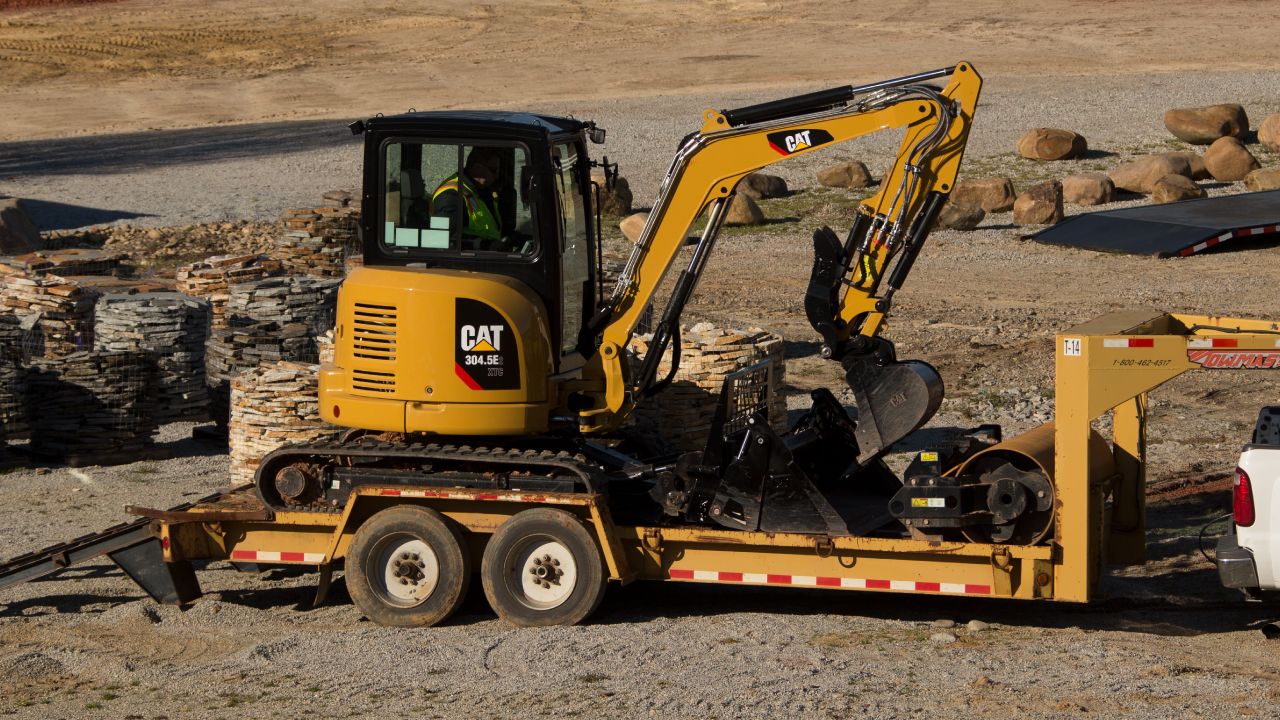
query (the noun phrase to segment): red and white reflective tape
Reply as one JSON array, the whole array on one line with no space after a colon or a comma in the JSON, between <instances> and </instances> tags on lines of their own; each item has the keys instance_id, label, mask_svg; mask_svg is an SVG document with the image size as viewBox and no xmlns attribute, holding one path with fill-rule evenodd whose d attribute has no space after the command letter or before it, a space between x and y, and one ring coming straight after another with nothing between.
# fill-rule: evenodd
<instances>
[{"instance_id":1,"label":"red and white reflective tape","mask_svg":"<svg viewBox=\"0 0 1280 720\"><path fill-rule=\"evenodd\" d=\"M827 588L884 590L954 594L988 595L992 594L990 585L897 580L749 573L697 570L670 569L669 579L687 581L812 587Z\"/></svg>"},{"instance_id":2,"label":"red and white reflective tape","mask_svg":"<svg viewBox=\"0 0 1280 720\"><path fill-rule=\"evenodd\" d=\"M1229 348L1234 348L1238 347L1238 340L1233 338L1194 338L1188 339L1187 346L1190 349Z\"/></svg>"},{"instance_id":3,"label":"red and white reflective tape","mask_svg":"<svg viewBox=\"0 0 1280 720\"><path fill-rule=\"evenodd\" d=\"M377 494L388 497L431 498L440 498L466 500L497 500L517 502L543 502L547 500L546 496L510 493L473 492L425 489L412 489L382 488Z\"/></svg>"},{"instance_id":4,"label":"red and white reflective tape","mask_svg":"<svg viewBox=\"0 0 1280 720\"><path fill-rule=\"evenodd\" d=\"M1107 338L1103 340L1103 347L1110 348L1150 348L1154 347L1154 338Z\"/></svg>"},{"instance_id":5,"label":"red and white reflective tape","mask_svg":"<svg viewBox=\"0 0 1280 720\"><path fill-rule=\"evenodd\" d=\"M231 560L236 561L282 563L322 564L327 556L323 553L241 550L233 550L231 554Z\"/></svg>"},{"instance_id":6,"label":"red and white reflective tape","mask_svg":"<svg viewBox=\"0 0 1280 720\"><path fill-rule=\"evenodd\" d=\"M1180 251L1179 256L1185 257L1207 249L1232 239L1236 238L1277 233L1280 232L1280 225L1272 225L1244 229L1227 232Z\"/></svg>"}]
</instances>

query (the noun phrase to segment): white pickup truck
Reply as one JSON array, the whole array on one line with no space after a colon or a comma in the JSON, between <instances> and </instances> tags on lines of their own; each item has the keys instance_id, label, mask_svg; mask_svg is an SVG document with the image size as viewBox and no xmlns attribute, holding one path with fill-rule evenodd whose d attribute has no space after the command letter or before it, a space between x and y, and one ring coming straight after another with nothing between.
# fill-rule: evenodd
<instances>
[{"instance_id":1,"label":"white pickup truck","mask_svg":"<svg viewBox=\"0 0 1280 720\"><path fill-rule=\"evenodd\" d=\"M1280 589L1280 405L1262 408L1251 443L1243 450L1236 473L1233 489L1234 532L1218 539L1216 558L1221 580L1224 586L1241 590L1251 597Z\"/></svg>"}]
</instances>

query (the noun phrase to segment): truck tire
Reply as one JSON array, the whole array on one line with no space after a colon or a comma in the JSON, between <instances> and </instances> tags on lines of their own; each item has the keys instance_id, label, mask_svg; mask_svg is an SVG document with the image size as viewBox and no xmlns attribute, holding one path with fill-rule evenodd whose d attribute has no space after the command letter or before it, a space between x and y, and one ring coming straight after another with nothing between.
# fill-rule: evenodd
<instances>
[{"instance_id":1,"label":"truck tire","mask_svg":"<svg viewBox=\"0 0 1280 720\"><path fill-rule=\"evenodd\" d=\"M560 509L538 508L517 513L498 528L486 546L481 565L481 579L487 599L498 616L515 625L523 627L578 624L594 612L603 597L607 579L602 555L592 535L575 516Z\"/></svg>"},{"instance_id":2,"label":"truck tire","mask_svg":"<svg viewBox=\"0 0 1280 720\"><path fill-rule=\"evenodd\" d=\"M403 506L380 511L363 524L356 533L347 555L346 582L350 596L364 615L379 625L395 627L418 627L434 625L446 619L460 606L466 595L473 568L461 531L454 523L433 510L415 506Z\"/></svg>"}]
</instances>

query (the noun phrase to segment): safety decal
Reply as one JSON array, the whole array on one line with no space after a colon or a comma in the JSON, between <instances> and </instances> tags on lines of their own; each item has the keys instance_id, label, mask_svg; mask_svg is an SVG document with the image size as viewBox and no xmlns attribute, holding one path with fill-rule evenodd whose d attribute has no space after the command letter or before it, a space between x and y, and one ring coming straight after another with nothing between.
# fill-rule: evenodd
<instances>
[{"instance_id":1,"label":"safety decal","mask_svg":"<svg viewBox=\"0 0 1280 720\"><path fill-rule=\"evenodd\" d=\"M771 147L781 155L788 156L797 152L832 142L834 137L828 132L820 129L804 129L771 133L766 136Z\"/></svg>"},{"instance_id":2,"label":"safety decal","mask_svg":"<svg viewBox=\"0 0 1280 720\"><path fill-rule=\"evenodd\" d=\"M1189 361L1208 369L1280 369L1280 351L1234 351L1189 349L1187 353Z\"/></svg>"},{"instance_id":3,"label":"safety decal","mask_svg":"<svg viewBox=\"0 0 1280 720\"><path fill-rule=\"evenodd\" d=\"M769 585L783 585L809 587L942 593L951 594L992 595L991 585L979 584L934 582L924 581L812 576L677 569L672 568L667 575L672 580Z\"/></svg>"},{"instance_id":4,"label":"safety decal","mask_svg":"<svg viewBox=\"0 0 1280 720\"><path fill-rule=\"evenodd\" d=\"M519 356L514 333L504 317L488 304L465 298L457 298L455 306L455 373L471 390L507 390L520 388Z\"/></svg>"}]
</instances>

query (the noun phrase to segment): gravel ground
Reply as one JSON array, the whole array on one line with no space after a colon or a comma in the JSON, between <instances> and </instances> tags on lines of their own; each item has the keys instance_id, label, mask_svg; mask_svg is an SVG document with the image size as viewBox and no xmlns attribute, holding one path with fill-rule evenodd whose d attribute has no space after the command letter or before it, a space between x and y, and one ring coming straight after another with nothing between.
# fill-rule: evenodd
<instances>
[{"instance_id":1,"label":"gravel ground","mask_svg":"<svg viewBox=\"0 0 1280 720\"><path fill-rule=\"evenodd\" d=\"M255 577L215 563L201 574L207 597L186 611L156 607L111 565L75 570L76 581L34 582L0 596L0 714L35 717L594 716L740 717L744 716L1001 717L1275 717L1280 697L1280 661L1256 626L1278 615L1274 605L1246 604L1219 586L1212 566L1197 551L1196 531L1230 506L1224 479L1260 405L1278 401L1280 384L1264 371L1186 375L1152 396L1150 564L1112 572L1103 580L1104 601L1089 607L855 593L641 584L611 589L598 615L585 627L515 630L496 620L476 592L450 625L418 632L378 628L360 618L339 585L326 607L307 611L315 576L276 570ZM1109 310L1130 307L1275 317L1274 279L1280 267L1275 246L1168 261L1076 251L1020 241L1008 215L994 215L975 233L937 233L899 299L889 332L904 356L930 360L947 380L949 397L929 432L996 421L1014 433L1052 416L1052 333ZM286 207L313 204L324 190L357 184L358 147L312 124L259 127L242 147L233 128L152 133L155 142L117 136L48 142L48 159L0 145L0 192L44 201L37 218L47 228L81 217L52 203L143 216L121 221L160 225L274 216ZM1158 121L1169 102L1243 101L1256 121L1280 107L1277 73L1218 73L1210 75L1017 80L990 77L968 161L972 170L1010 175L1022 187L1043 177L1108 165L1138 151L1172 149ZM726 233L690 312L702 320L765 325L788 339L790 390L842 386L837 371L819 359L800 307L815 223L840 223L857 194L811 191L764 205L773 224ZM27 468L0 476L0 555L16 554L124 520L124 502L166 506L205 494L225 482L226 454L189 440L190 426L172 425L160 439L179 457L108 468ZM649 202L674 146L712 99L678 96L544 109L597 118L611 130L608 155L622 163L641 204ZM1073 164L1037 165L1010 157L1013 142L1025 127L1064 126L1087 135L1095 154ZM889 145L879 140L780 169L794 187L809 187L812 167L835 156L885 161ZM765 99L747 95L714 99L725 107ZM272 154L273 143L287 143L292 152Z\"/></svg>"}]
</instances>

